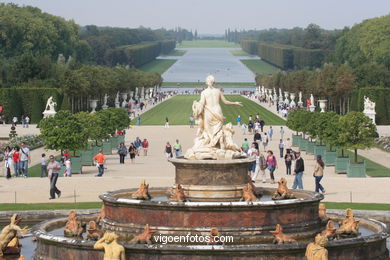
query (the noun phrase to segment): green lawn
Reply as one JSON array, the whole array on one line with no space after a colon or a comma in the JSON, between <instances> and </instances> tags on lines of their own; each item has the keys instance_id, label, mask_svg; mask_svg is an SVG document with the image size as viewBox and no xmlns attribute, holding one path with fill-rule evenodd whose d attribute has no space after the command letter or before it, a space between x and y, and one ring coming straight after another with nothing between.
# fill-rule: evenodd
<instances>
[{"instance_id":1,"label":"green lawn","mask_svg":"<svg viewBox=\"0 0 390 260\"><path fill-rule=\"evenodd\" d=\"M170 59L156 59L144 65L138 68L138 69L143 71L146 72L150 72L162 74L178 60Z\"/></svg>"},{"instance_id":2,"label":"green lawn","mask_svg":"<svg viewBox=\"0 0 390 260\"><path fill-rule=\"evenodd\" d=\"M247 66L250 70L256 74L272 74L277 72L281 70L278 68L264 61L259 59L253 60L247 60L244 59L240 60L243 64Z\"/></svg>"},{"instance_id":3,"label":"green lawn","mask_svg":"<svg viewBox=\"0 0 390 260\"><path fill-rule=\"evenodd\" d=\"M192 104L194 100L200 100L200 95L181 95L172 98L151 109L141 116L141 125L165 125L165 118L168 117L171 125L187 125L189 122L189 118L192 113ZM225 95L226 99L233 101L239 101L243 103L244 107L222 105L222 110L226 119L225 123L232 122L235 126L237 116L241 114L242 122L246 123L250 114L255 116L257 112L267 125L285 125L285 121L254 102L247 99L239 95ZM131 123L136 124L135 120Z\"/></svg>"},{"instance_id":4,"label":"green lawn","mask_svg":"<svg viewBox=\"0 0 390 260\"><path fill-rule=\"evenodd\" d=\"M188 51L184 50L180 50L174 49L174 50L167 54L163 54L159 56L182 56Z\"/></svg>"},{"instance_id":5,"label":"green lawn","mask_svg":"<svg viewBox=\"0 0 390 260\"><path fill-rule=\"evenodd\" d=\"M252 55L241 49L242 50L230 50L230 53L235 56L255 56L253 55Z\"/></svg>"},{"instance_id":6,"label":"green lawn","mask_svg":"<svg viewBox=\"0 0 390 260\"><path fill-rule=\"evenodd\" d=\"M327 209L345 209L350 208L356 210L386 210L386 211L390 210L390 204L369 203L356 203L338 202L320 202L325 204Z\"/></svg>"},{"instance_id":7,"label":"green lawn","mask_svg":"<svg viewBox=\"0 0 390 260\"><path fill-rule=\"evenodd\" d=\"M182 41L182 43L177 45L176 47L179 48L240 48L240 45L235 43L229 42L222 40L195 40L193 41Z\"/></svg>"},{"instance_id":8,"label":"green lawn","mask_svg":"<svg viewBox=\"0 0 390 260\"><path fill-rule=\"evenodd\" d=\"M163 82L162 85L163 86L185 87L190 86L205 86L205 82ZM247 82L219 82L218 81L217 86L221 86L240 87L255 87L255 83Z\"/></svg>"}]
</instances>

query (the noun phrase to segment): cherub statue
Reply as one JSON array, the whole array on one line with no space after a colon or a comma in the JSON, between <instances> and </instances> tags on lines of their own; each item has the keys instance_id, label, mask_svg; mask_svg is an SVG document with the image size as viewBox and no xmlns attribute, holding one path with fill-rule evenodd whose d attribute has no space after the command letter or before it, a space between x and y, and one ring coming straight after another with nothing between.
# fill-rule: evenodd
<instances>
[{"instance_id":1,"label":"cherub statue","mask_svg":"<svg viewBox=\"0 0 390 260\"><path fill-rule=\"evenodd\" d=\"M175 188L172 195L170 196L169 200L173 201L184 202L186 201L186 198L183 190L180 184L176 184Z\"/></svg>"},{"instance_id":2,"label":"cherub statue","mask_svg":"<svg viewBox=\"0 0 390 260\"><path fill-rule=\"evenodd\" d=\"M148 185L147 183L146 185L145 180L143 180L140 185L139 189L132 194L132 198L134 199L145 200L150 200L151 198L151 197L148 192L149 183Z\"/></svg>"},{"instance_id":3,"label":"cherub statue","mask_svg":"<svg viewBox=\"0 0 390 260\"><path fill-rule=\"evenodd\" d=\"M246 184L243 189L243 194L241 200L241 201L250 202L254 201L258 201L258 199L255 194L252 186L251 183Z\"/></svg>"},{"instance_id":4,"label":"cherub statue","mask_svg":"<svg viewBox=\"0 0 390 260\"><path fill-rule=\"evenodd\" d=\"M67 222L65 226L64 231L65 236L70 237L80 237L82 234L84 230L81 224L81 221L78 220L76 211L75 210L71 210L69 213Z\"/></svg>"},{"instance_id":5,"label":"cherub statue","mask_svg":"<svg viewBox=\"0 0 390 260\"><path fill-rule=\"evenodd\" d=\"M281 225L277 223L275 231L269 231L274 237L273 243L276 244L293 243L297 241L292 238L292 237L283 233L283 229Z\"/></svg>"},{"instance_id":6,"label":"cherub statue","mask_svg":"<svg viewBox=\"0 0 390 260\"><path fill-rule=\"evenodd\" d=\"M144 229L144 232L134 237L130 242L130 243L135 244L150 244L154 243L152 241L153 234L157 232L158 231L152 231L150 228L149 224L147 224Z\"/></svg>"},{"instance_id":7,"label":"cherub statue","mask_svg":"<svg viewBox=\"0 0 390 260\"><path fill-rule=\"evenodd\" d=\"M98 229L95 221L90 221L88 224L87 235L87 239L92 240L99 240L103 235L103 231Z\"/></svg>"},{"instance_id":8,"label":"cherub statue","mask_svg":"<svg viewBox=\"0 0 390 260\"><path fill-rule=\"evenodd\" d=\"M354 237L359 235L358 229L358 225L359 221L357 220L355 220L352 209L351 210L350 208L346 210L346 215L344 219L342 221L339 228L337 229L336 233L338 237Z\"/></svg>"},{"instance_id":9,"label":"cherub statue","mask_svg":"<svg viewBox=\"0 0 390 260\"><path fill-rule=\"evenodd\" d=\"M115 233L107 232L106 232L102 238L97 241L94 245L94 249L98 249L99 250L104 249L104 260L124 260L126 259L125 255L125 251L124 247L117 242L118 237Z\"/></svg>"},{"instance_id":10,"label":"cherub statue","mask_svg":"<svg viewBox=\"0 0 390 260\"><path fill-rule=\"evenodd\" d=\"M317 234L317 235L314 242L308 244L305 255L307 259L308 260L328 260L328 252L326 248L325 250L325 245L327 244L328 240L326 236L319 234Z\"/></svg>"},{"instance_id":11,"label":"cherub statue","mask_svg":"<svg viewBox=\"0 0 390 260\"><path fill-rule=\"evenodd\" d=\"M275 200L294 199L295 197L291 191L287 188L287 181L286 179L282 177L278 182L278 187L274 194L273 193L272 199Z\"/></svg>"},{"instance_id":12,"label":"cherub statue","mask_svg":"<svg viewBox=\"0 0 390 260\"><path fill-rule=\"evenodd\" d=\"M326 208L325 204L321 203L319 205L319 217L323 220L325 221L329 219L326 214Z\"/></svg>"},{"instance_id":13,"label":"cherub statue","mask_svg":"<svg viewBox=\"0 0 390 260\"><path fill-rule=\"evenodd\" d=\"M103 204L100 210L99 216L97 217L96 222L98 224L100 224L100 222L103 218L104 220L105 214L105 208L104 204Z\"/></svg>"},{"instance_id":14,"label":"cherub statue","mask_svg":"<svg viewBox=\"0 0 390 260\"><path fill-rule=\"evenodd\" d=\"M24 227L25 228L21 228L17 225L21 222L21 218L17 214L13 214L13 215L10 220L10 224L4 227L1 232L0 237L0 257L1 257L5 256L3 255L9 253L18 254L20 253L19 246L19 242L15 243L15 237L17 237L19 231L23 237L25 235L31 230ZM14 241L14 242L10 244L11 241Z\"/></svg>"},{"instance_id":15,"label":"cherub statue","mask_svg":"<svg viewBox=\"0 0 390 260\"><path fill-rule=\"evenodd\" d=\"M328 239L332 239L336 237L336 230L334 222L331 220L329 220L326 226L326 229L321 232L322 235L325 235Z\"/></svg>"}]
</instances>

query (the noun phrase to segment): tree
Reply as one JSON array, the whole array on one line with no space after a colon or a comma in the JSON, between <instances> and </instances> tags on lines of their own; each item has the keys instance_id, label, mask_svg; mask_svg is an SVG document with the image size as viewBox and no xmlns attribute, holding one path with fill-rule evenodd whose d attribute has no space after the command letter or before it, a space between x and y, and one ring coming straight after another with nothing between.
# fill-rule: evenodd
<instances>
[{"instance_id":1,"label":"tree","mask_svg":"<svg viewBox=\"0 0 390 260\"><path fill-rule=\"evenodd\" d=\"M307 120L311 113L305 110L301 110L297 109L289 112L287 118L286 126L291 129L297 132L297 136L298 134L298 132L303 132L303 134L305 134L306 124L308 123Z\"/></svg>"},{"instance_id":2,"label":"tree","mask_svg":"<svg viewBox=\"0 0 390 260\"><path fill-rule=\"evenodd\" d=\"M364 149L372 147L374 144L374 140L378 135L376 130L376 126L372 123L371 119L360 112L350 112L345 115L340 117L339 124L341 130L339 134L339 143L342 144L343 148L352 149L354 150L354 162L357 163L357 149Z\"/></svg>"},{"instance_id":3,"label":"tree","mask_svg":"<svg viewBox=\"0 0 390 260\"><path fill-rule=\"evenodd\" d=\"M81 122L83 129L90 140L94 140L96 145L101 141L109 138L110 133L108 129L105 125L105 123L100 116L100 114L96 113L80 112L75 114L75 117Z\"/></svg>"},{"instance_id":4,"label":"tree","mask_svg":"<svg viewBox=\"0 0 390 260\"><path fill-rule=\"evenodd\" d=\"M123 108L109 108L105 110L101 110L96 113L97 115L103 123L105 128L106 128L108 133L113 135L117 129L124 129L128 127L130 123L130 120L128 116L127 111Z\"/></svg>"},{"instance_id":5,"label":"tree","mask_svg":"<svg viewBox=\"0 0 390 260\"><path fill-rule=\"evenodd\" d=\"M87 146L88 136L83 126L82 122L74 115L69 111L61 110L53 117L45 118L40 121L40 127L41 135L44 141L46 149L59 150L64 150L77 151L83 149Z\"/></svg>"}]
</instances>

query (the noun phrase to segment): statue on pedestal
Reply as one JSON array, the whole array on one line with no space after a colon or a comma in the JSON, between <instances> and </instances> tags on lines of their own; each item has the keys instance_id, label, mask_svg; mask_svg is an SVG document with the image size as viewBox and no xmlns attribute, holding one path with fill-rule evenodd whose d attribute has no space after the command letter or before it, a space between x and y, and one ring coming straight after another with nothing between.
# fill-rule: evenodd
<instances>
[{"instance_id":1,"label":"statue on pedestal","mask_svg":"<svg viewBox=\"0 0 390 260\"><path fill-rule=\"evenodd\" d=\"M83 230L80 219L78 220L76 211L75 210L71 210L69 213L67 222L64 229L64 235L68 237L81 237L82 234L84 230Z\"/></svg>"},{"instance_id":2,"label":"statue on pedestal","mask_svg":"<svg viewBox=\"0 0 390 260\"><path fill-rule=\"evenodd\" d=\"M45 111L43 113L44 117L42 118L46 118L50 116L54 116L56 114L55 107L57 104L57 103L53 101L53 97L52 96L48 98L47 103L45 107Z\"/></svg>"},{"instance_id":3,"label":"statue on pedestal","mask_svg":"<svg viewBox=\"0 0 390 260\"><path fill-rule=\"evenodd\" d=\"M375 102L371 101L369 98L369 97L364 96L364 108L363 113L370 118L373 122L375 125L375 118L376 114L375 109Z\"/></svg>"},{"instance_id":4,"label":"statue on pedestal","mask_svg":"<svg viewBox=\"0 0 390 260\"><path fill-rule=\"evenodd\" d=\"M119 92L117 92L115 100L115 107L118 108L120 107L119 96Z\"/></svg>"},{"instance_id":5,"label":"statue on pedestal","mask_svg":"<svg viewBox=\"0 0 390 260\"><path fill-rule=\"evenodd\" d=\"M315 108L315 106L313 94L311 94L310 97L310 103L309 108L311 112L314 112Z\"/></svg>"},{"instance_id":6,"label":"statue on pedestal","mask_svg":"<svg viewBox=\"0 0 390 260\"><path fill-rule=\"evenodd\" d=\"M195 159L199 160L204 159L229 159L241 157L241 151L239 147L233 143L232 136L234 132L231 124L223 125L225 119L222 113L221 107L219 103L221 101L227 105L233 105L242 106L241 102L233 102L226 100L222 92L218 89L214 87L215 83L214 77L210 75L206 79L207 88L201 92L201 96L200 101L194 101L192 106L194 119L199 121L199 126L194 146L187 151L184 157L187 159Z\"/></svg>"},{"instance_id":7,"label":"statue on pedestal","mask_svg":"<svg viewBox=\"0 0 390 260\"><path fill-rule=\"evenodd\" d=\"M108 101L108 97L109 97L106 93L104 96L104 102L102 106L103 111L104 110L108 108L107 101Z\"/></svg>"}]
</instances>

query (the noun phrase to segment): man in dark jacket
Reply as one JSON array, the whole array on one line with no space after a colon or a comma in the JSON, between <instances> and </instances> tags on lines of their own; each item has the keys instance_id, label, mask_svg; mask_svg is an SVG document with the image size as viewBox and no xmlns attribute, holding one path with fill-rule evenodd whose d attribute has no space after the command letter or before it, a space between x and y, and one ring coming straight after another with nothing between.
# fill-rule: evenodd
<instances>
[{"instance_id":1,"label":"man in dark jacket","mask_svg":"<svg viewBox=\"0 0 390 260\"><path fill-rule=\"evenodd\" d=\"M257 130L255 134L254 135L254 143L255 141L260 148L261 140L262 140L261 135L258 130Z\"/></svg>"},{"instance_id":2,"label":"man in dark jacket","mask_svg":"<svg viewBox=\"0 0 390 260\"><path fill-rule=\"evenodd\" d=\"M304 170L304 162L300 155L300 152L297 152L296 155L296 162L294 172L295 177L292 189L296 189L298 185L299 189L303 190L303 186L302 177Z\"/></svg>"}]
</instances>

